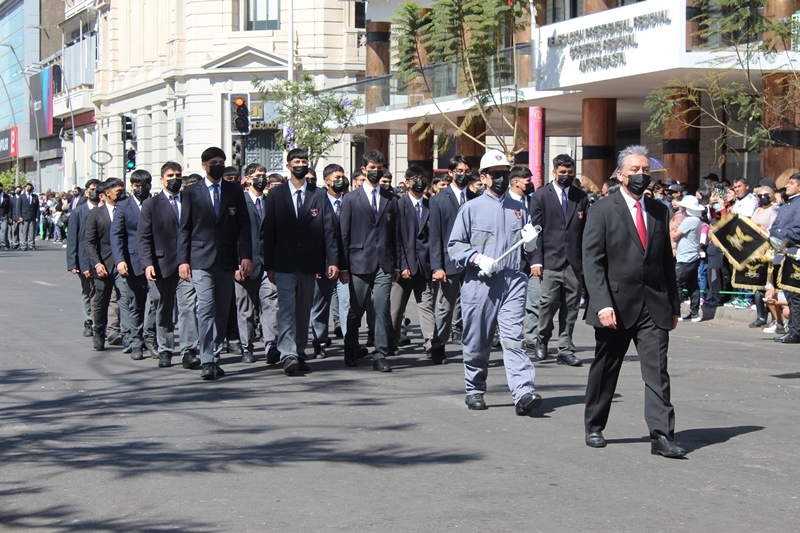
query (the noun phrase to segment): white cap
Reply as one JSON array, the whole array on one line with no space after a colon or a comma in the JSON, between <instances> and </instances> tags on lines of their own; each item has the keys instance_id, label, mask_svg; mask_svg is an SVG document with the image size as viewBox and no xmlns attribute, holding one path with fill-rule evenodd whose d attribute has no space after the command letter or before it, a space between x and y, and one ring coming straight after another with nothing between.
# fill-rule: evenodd
<instances>
[{"instance_id":1,"label":"white cap","mask_svg":"<svg viewBox=\"0 0 800 533\"><path fill-rule=\"evenodd\" d=\"M698 200L695 196L691 195L687 195L677 204L684 208L688 211L695 216L701 216L705 210L703 206L699 204Z\"/></svg>"},{"instance_id":2,"label":"white cap","mask_svg":"<svg viewBox=\"0 0 800 533\"><path fill-rule=\"evenodd\" d=\"M499 150L494 149L490 149L481 157L479 170L483 170L487 168L498 166L511 166L505 154Z\"/></svg>"}]
</instances>

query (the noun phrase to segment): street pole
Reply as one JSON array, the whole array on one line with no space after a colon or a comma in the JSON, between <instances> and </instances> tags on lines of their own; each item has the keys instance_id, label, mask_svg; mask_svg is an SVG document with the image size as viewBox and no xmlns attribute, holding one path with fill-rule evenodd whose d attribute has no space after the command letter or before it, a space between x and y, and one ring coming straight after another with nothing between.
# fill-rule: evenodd
<instances>
[{"instance_id":1,"label":"street pole","mask_svg":"<svg viewBox=\"0 0 800 533\"><path fill-rule=\"evenodd\" d=\"M288 37L288 53L287 78L289 82L294 82L294 23L293 4L293 0L287 0L287 7L289 12L288 29L289 36Z\"/></svg>"},{"instance_id":2,"label":"street pole","mask_svg":"<svg viewBox=\"0 0 800 533\"><path fill-rule=\"evenodd\" d=\"M0 82L2 82L5 93L10 107L11 107L13 120L14 120L14 127L16 131L16 135L20 134L19 133L18 125L16 117L16 111L12 103L5 82L0 75ZM15 187L19 186L19 153L18 138L17 140L17 153L16 157L15 180Z\"/></svg>"}]
</instances>

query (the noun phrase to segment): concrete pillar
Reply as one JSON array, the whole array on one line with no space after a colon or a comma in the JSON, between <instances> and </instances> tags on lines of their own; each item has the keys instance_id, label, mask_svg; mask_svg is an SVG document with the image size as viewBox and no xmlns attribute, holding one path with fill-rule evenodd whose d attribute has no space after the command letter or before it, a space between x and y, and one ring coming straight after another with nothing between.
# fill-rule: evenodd
<instances>
[{"instance_id":1,"label":"concrete pillar","mask_svg":"<svg viewBox=\"0 0 800 533\"><path fill-rule=\"evenodd\" d=\"M676 96L677 103L673 108L673 114L681 119L667 122L663 128L663 162L669 170L668 177L687 185L689 191L694 192L698 189L700 176L700 130L697 126L699 122L699 110L690 110L689 107L694 105L684 98Z\"/></svg>"},{"instance_id":2,"label":"concrete pillar","mask_svg":"<svg viewBox=\"0 0 800 533\"><path fill-rule=\"evenodd\" d=\"M365 71L368 79L386 75L390 73L391 59L390 34L391 24L386 22L379 22L367 21L366 34L367 46ZM389 104L389 84L388 79L382 78L372 83L368 82L365 91L365 108L368 113L374 112L379 108ZM365 150L379 150L385 155L387 167L389 165L389 129L365 129Z\"/></svg>"},{"instance_id":3,"label":"concrete pillar","mask_svg":"<svg viewBox=\"0 0 800 533\"><path fill-rule=\"evenodd\" d=\"M584 5L583 14L585 15L595 13L609 9L617 7L617 0L584 0Z\"/></svg>"},{"instance_id":4,"label":"concrete pillar","mask_svg":"<svg viewBox=\"0 0 800 533\"><path fill-rule=\"evenodd\" d=\"M485 154L485 148L465 135L461 135L456 138L456 145L457 153L464 155L470 162L470 166L474 169L478 169L481 157ZM485 134L486 130L484 122L479 119L474 119L470 125L464 131L473 137L482 141L485 139ZM461 126L465 117L457 117L457 125Z\"/></svg>"},{"instance_id":5,"label":"concrete pillar","mask_svg":"<svg viewBox=\"0 0 800 533\"><path fill-rule=\"evenodd\" d=\"M421 140L419 137L420 133L428 126L426 125L415 133L411 132L414 124L409 123L407 126L407 157L408 165L416 164L425 169L428 174L429 179L433 179L434 161L434 155L433 151L434 143L434 135L431 133ZM399 176L401 169L396 169L396 174Z\"/></svg>"},{"instance_id":6,"label":"concrete pillar","mask_svg":"<svg viewBox=\"0 0 800 533\"><path fill-rule=\"evenodd\" d=\"M612 174L616 166L616 129L617 119L616 115L617 105L616 99L589 98L582 101L582 150L583 154L581 183L600 190L601 186Z\"/></svg>"}]
</instances>

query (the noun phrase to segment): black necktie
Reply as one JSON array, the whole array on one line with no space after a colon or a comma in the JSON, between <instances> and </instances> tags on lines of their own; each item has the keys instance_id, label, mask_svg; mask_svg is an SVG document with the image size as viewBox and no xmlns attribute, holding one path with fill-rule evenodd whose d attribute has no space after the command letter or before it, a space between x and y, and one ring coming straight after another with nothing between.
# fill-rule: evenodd
<instances>
[{"instance_id":1,"label":"black necktie","mask_svg":"<svg viewBox=\"0 0 800 533\"><path fill-rule=\"evenodd\" d=\"M415 203L415 209L418 225L419 228L421 225L421 209L419 201L418 201L416 202Z\"/></svg>"},{"instance_id":2,"label":"black necktie","mask_svg":"<svg viewBox=\"0 0 800 533\"><path fill-rule=\"evenodd\" d=\"M466 200L465 196L465 192L466 191L462 190L460 196L460 205L462 205L464 204Z\"/></svg>"},{"instance_id":3,"label":"black necktie","mask_svg":"<svg viewBox=\"0 0 800 533\"><path fill-rule=\"evenodd\" d=\"M302 195L302 191L298 190L296 193L297 198L296 202L297 216L299 217L300 212L302 208L303 202Z\"/></svg>"},{"instance_id":4,"label":"black necktie","mask_svg":"<svg viewBox=\"0 0 800 533\"><path fill-rule=\"evenodd\" d=\"M378 215L377 194L377 189L373 189L372 194L372 207L374 219L377 223Z\"/></svg>"},{"instance_id":5,"label":"black necktie","mask_svg":"<svg viewBox=\"0 0 800 533\"><path fill-rule=\"evenodd\" d=\"M261 199L260 197L256 199L255 206L258 218L261 220L263 219L263 213Z\"/></svg>"},{"instance_id":6,"label":"black necktie","mask_svg":"<svg viewBox=\"0 0 800 533\"><path fill-rule=\"evenodd\" d=\"M220 205L219 184L212 185L213 193L213 207L216 217L220 216L219 215Z\"/></svg>"},{"instance_id":7,"label":"black necktie","mask_svg":"<svg viewBox=\"0 0 800 533\"><path fill-rule=\"evenodd\" d=\"M562 189L561 198L561 204L564 220L566 220L567 216L567 198L566 191Z\"/></svg>"},{"instance_id":8,"label":"black necktie","mask_svg":"<svg viewBox=\"0 0 800 533\"><path fill-rule=\"evenodd\" d=\"M340 218L341 208L341 201L340 199L336 199L334 203L335 209L335 213L338 219L339 216Z\"/></svg>"},{"instance_id":9,"label":"black necktie","mask_svg":"<svg viewBox=\"0 0 800 533\"><path fill-rule=\"evenodd\" d=\"M175 196L170 196L170 202L175 215L176 219L179 223L180 217L179 210L177 205L177 201Z\"/></svg>"}]
</instances>

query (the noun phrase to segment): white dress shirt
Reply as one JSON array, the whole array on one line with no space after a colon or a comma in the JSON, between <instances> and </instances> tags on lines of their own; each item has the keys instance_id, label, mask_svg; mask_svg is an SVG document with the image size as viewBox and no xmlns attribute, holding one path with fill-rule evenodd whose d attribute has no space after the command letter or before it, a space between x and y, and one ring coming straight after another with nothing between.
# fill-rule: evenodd
<instances>
[{"instance_id":1,"label":"white dress shirt","mask_svg":"<svg viewBox=\"0 0 800 533\"><path fill-rule=\"evenodd\" d=\"M302 186L298 189L294 186L290 179L287 183L290 189L292 200L294 207L296 217L299 217L299 214L297 206L297 198L296 194L299 190L301 193L301 197L303 198L303 202L305 202L305 195L307 183L304 179Z\"/></svg>"}]
</instances>

